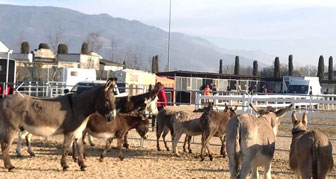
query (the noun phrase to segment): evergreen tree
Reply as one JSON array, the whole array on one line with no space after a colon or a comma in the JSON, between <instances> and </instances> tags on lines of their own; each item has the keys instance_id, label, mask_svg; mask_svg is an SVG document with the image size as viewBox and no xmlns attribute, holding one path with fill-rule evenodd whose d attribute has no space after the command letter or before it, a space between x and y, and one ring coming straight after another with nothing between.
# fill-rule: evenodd
<instances>
[{"instance_id":1,"label":"evergreen tree","mask_svg":"<svg viewBox=\"0 0 336 179\"><path fill-rule=\"evenodd\" d=\"M281 77L280 74L281 76L280 68L280 64L279 57L276 57L274 63L274 77L275 79L279 79Z\"/></svg>"},{"instance_id":2,"label":"evergreen tree","mask_svg":"<svg viewBox=\"0 0 336 179\"><path fill-rule=\"evenodd\" d=\"M28 42L22 42L21 45L21 53L24 54L28 54L30 50L30 47Z\"/></svg>"},{"instance_id":3,"label":"evergreen tree","mask_svg":"<svg viewBox=\"0 0 336 179\"><path fill-rule=\"evenodd\" d=\"M68 48L66 44L59 44L57 48L57 53L60 54L68 54Z\"/></svg>"},{"instance_id":4,"label":"evergreen tree","mask_svg":"<svg viewBox=\"0 0 336 179\"><path fill-rule=\"evenodd\" d=\"M288 76L293 76L293 56L291 55L289 55L288 64Z\"/></svg>"},{"instance_id":5,"label":"evergreen tree","mask_svg":"<svg viewBox=\"0 0 336 179\"><path fill-rule=\"evenodd\" d=\"M152 73L158 73L159 71L158 59L158 55L154 56L152 58Z\"/></svg>"},{"instance_id":6,"label":"evergreen tree","mask_svg":"<svg viewBox=\"0 0 336 179\"><path fill-rule=\"evenodd\" d=\"M254 61L253 62L253 76L258 76L258 61L256 60Z\"/></svg>"},{"instance_id":7,"label":"evergreen tree","mask_svg":"<svg viewBox=\"0 0 336 179\"><path fill-rule=\"evenodd\" d=\"M223 61L224 60L220 59L219 66L219 74L223 74Z\"/></svg>"},{"instance_id":8,"label":"evergreen tree","mask_svg":"<svg viewBox=\"0 0 336 179\"><path fill-rule=\"evenodd\" d=\"M318 76L320 81L323 80L324 80L324 59L322 55L321 54L319 58L318 69L317 76Z\"/></svg>"},{"instance_id":9,"label":"evergreen tree","mask_svg":"<svg viewBox=\"0 0 336 179\"><path fill-rule=\"evenodd\" d=\"M81 54L89 54L88 45L88 44L84 42L81 47Z\"/></svg>"},{"instance_id":10,"label":"evergreen tree","mask_svg":"<svg viewBox=\"0 0 336 179\"><path fill-rule=\"evenodd\" d=\"M235 58L235 62L234 75L239 75L240 73L240 67L239 60L239 56L236 56Z\"/></svg>"},{"instance_id":11,"label":"evergreen tree","mask_svg":"<svg viewBox=\"0 0 336 179\"><path fill-rule=\"evenodd\" d=\"M41 49L50 49L47 43L40 43L38 48Z\"/></svg>"},{"instance_id":12,"label":"evergreen tree","mask_svg":"<svg viewBox=\"0 0 336 179\"><path fill-rule=\"evenodd\" d=\"M333 58L331 55L329 58L328 74L328 80L333 80L334 73L333 68Z\"/></svg>"}]
</instances>

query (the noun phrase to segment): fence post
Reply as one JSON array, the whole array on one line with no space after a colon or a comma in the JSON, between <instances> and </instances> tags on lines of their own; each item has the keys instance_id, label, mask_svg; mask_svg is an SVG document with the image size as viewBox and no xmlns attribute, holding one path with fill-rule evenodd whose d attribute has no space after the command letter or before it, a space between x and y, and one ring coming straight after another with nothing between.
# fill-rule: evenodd
<instances>
[{"instance_id":1,"label":"fence post","mask_svg":"<svg viewBox=\"0 0 336 179\"><path fill-rule=\"evenodd\" d=\"M246 100L245 97L246 99L246 94L243 94L242 97L242 111L245 111L245 104Z\"/></svg>"},{"instance_id":2,"label":"fence post","mask_svg":"<svg viewBox=\"0 0 336 179\"><path fill-rule=\"evenodd\" d=\"M309 109L308 114L308 129L310 129L311 120L312 106L312 95L310 95Z\"/></svg>"},{"instance_id":3,"label":"fence post","mask_svg":"<svg viewBox=\"0 0 336 179\"><path fill-rule=\"evenodd\" d=\"M195 97L196 95L195 102L195 110L198 110L200 108L201 100L200 102L201 98L200 99L201 95L201 94L196 92L196 93Z\"/></svg>"}]
</instances>

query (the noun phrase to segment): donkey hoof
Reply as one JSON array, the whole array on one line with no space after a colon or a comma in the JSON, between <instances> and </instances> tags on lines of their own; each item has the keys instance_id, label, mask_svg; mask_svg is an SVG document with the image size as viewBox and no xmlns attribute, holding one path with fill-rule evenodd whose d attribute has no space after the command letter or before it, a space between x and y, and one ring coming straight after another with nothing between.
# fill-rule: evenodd
<instances>
[{"instance_id":1,"label":"donkey hoof","mask_svg":"<svg viewBox=\"0 0 336 179\"><path fill-rule=\"evenodd\" d=\"M157 151L161 151L161 149L159 148L157 148Z\"/></svg>"},{"instance_id":2,"label":"donkey hoof","mask_svg":"<svg viewBox=\"0 0 336 179\"><path fill-rule=\"evenodd\" d=\"M32 157L35 157L35 153L30 153L31 158Z\"/></svg>"},{"instance_id":3,"label":"donkey hoof","mask_svg":"<svg viewBox=\"0 0 336 179\"><path fill-rule=\"evenodd\" d=\"M165 149L168 151L170 151L170 149L168 148Z\"/></svg>"},{"instance_id":4,"label":"donkey hoof","mask_svg":"<svg viewBox=\"0 0 336 179\"><path fill-rule=\"evenodd\" d=\"M87 166L84 165L80 167L81 171L85 171L85 170Z\"/></svg>"},{"instance_id":5,"label":"donkey hoof","mask_svg":"<svg viewBox=\"0 0 336 179\"><path fill-rule=\"evenodd\" d=\"M123 161L124 157L121 156L119 157L120 161Z\"/></svg>"},{"instance_id":6,"label":"donkey hoof","mask_svg":"<svg viewBox=\"0 0 336 179\"><path fill-rule=\"evenodd\" d=\"M123 145L124 148L129 149L129 144L125 143Z\"/></svg>"},{"instance_id":7,"label":"donkey hoof","mask_svg":"<svg viewBox=\"0 0 336 179\"><path fill-rule=\"evenodd\" d=\"M92 147L96 145L92 143L92 144L89 145L92 146Z\"/></svg>"},{"instance_id":8,"label":"donkey hoof","mask_svg":"<svg viewBox=\"0 0 336 179\"><path fill-rule=\"evenodd\" d=\"M213 157L214 156L210 155L209 156L210 161L213 161Z\"/></svg>"},{"instance_id":9,"label":"donkey hoof","mask_svg":"<svg viewBox=\"0 0 336 179\"><path fill-rule=\"evenodd\" d=\"M99 158L99 161L102 162L103 162L104 159L103 158Z\"/></svg>"},{"instance_id":10,"label":"donkey hoof","mask_svg":"<svg viewBox=\"0 0 336 179\"><path fill-rule=\"evenodd\" d=\"M69 166L63 166L63 171L68 171Z\"/></svg>"},{"instance_id":11,"label":"donkey hoof","mask_svg":"<svg viewBox=\"0 0 336 179\"><path fill-rule=\"evenodd\" d=\"M14 166L10 166L8 169L8 172L11 172L15 167Z\"/></svg>"},{"instance_id":12,"label":"donkey hoof","mask_svg":"<svg viewBox=\"0 0 336 179\"><path fill-rule=\"evenodd\" d=\"M19 158L22 158L23 157L22 154L17 154L18 159Z\"/></svg>"},{"instance_id":13,"label":"donkey hoof","mask_svg":"<svg viewBox=\"0 0 336 179\"><path fill-rule=\"evenodd\" d=\"M189 153L192 154L192 150L189 150Z\"/></svg>"},{"instance_id":14,"label":"donkey hoof","mask_svg":"<svg viewBox=\"0 0 336 179\"><path fill-rule=\"evenodd\" d=\"M201 157L201 162L205 161L204 160L204 157Z\"/></svg>"}]
</instances>

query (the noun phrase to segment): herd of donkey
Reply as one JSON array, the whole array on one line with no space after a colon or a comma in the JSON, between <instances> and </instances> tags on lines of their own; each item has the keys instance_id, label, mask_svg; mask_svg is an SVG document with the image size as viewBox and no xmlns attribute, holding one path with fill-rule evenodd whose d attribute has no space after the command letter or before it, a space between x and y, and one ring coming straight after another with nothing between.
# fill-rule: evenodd
<instances>
[{"instance_id":1,"label":"herd of donkey","mask_svg":"<svg viewBox=\"0 0 336 179\"><path fill-rule=\"evenodd\" d=\"M103 86L95 87L80 94L70 94L53 98L38 98L18 93L3 98L0 102L0 139L5 169L9 171L15 169L10 160L9 151L18 129L24 130L33 135L48 136L63 134L64 138L62 149L61 165L64 171L68 169L67 156L72 143L73 159L77 162L81 170L85 170L86 166L84 163L85 153L83 140L86 133L94 137L107 139L106 145L100 159L102 161L111 144L113 139L117 139L117 146L120 160L123 160L122 151L122 145L126 143L128 131L135 128L141 137L145 138L148 131L149 122L144 112L158 113L156 133L157 139L157 150L161 150L159 144L159 140L162 134L165 147L169 151L165 137L170 131L172 138L173 153L178 157L177 144L182 134L186 134L186 141L189 145L189 150L191 154L190 143L191 136L202 135L202 145L200 155L202 162L206 154L211 161L213 158L209 146L209 142L213 136L220 137L222 144L220 154L225 158L227 153L231 178L246 178L250 172L252 178L258 178L258 167L264 167L264 178L271 179L271 163L275 149L275 141L280 117L284 116L286 112L291 111L293 104L279 110L269 107L262 109L250 103L250 107L256 112L257 116L249 114L236 114L237 108L227 107L221 112L213 110L212 106L202 109L202 116L195 119L187 112L164 109L158 112L156 107L157 97L161 84L157 83L149 92L135 96L115 97L113 89L117 82L110 78ZM332 146L328 138L319 130L308 131L307 124L307 115L304 114L302 120L297 118L294 110L292 114L292 140L289 157L290 167L299 178L325 178L327 174L333 167ZM31 150L29 141L28 151L32 157L36 154ZM17 155L21 155L19 149Z\"/></svg>"}]
</instances>

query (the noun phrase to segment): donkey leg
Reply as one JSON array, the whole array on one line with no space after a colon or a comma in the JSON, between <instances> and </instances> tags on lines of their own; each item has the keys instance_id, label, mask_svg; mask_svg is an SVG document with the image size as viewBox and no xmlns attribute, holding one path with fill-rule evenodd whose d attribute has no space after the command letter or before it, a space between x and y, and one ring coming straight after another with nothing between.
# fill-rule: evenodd
<instances>
[{"instance_id":1,"label":"donkey leg","mask_svg":"<svg viewBox=\"0 0 336 179\"><path fill-rule=\"evenodd\" d=\"M173 153L177 156L179 156L177 149L177 144L182 134L182 131L179 131L175 133L174 132L172 145L173 151Z\"/></svg>"},{"instance_id":2,"label":"donkey leg","mask_svg":"<svg viewBox=\"0 0 336 179\"><path fill-rule=\"evenodd\" d=\"M186 152L186 148L185 147L187 143L188 139L188 135L186 135L185 138L183 146L183 152Z\"/></svg>"},{"instance_id":3,"label":"donkey leg","mask_svg":"<svg viewBox=\"0 0 336 179\"><path fill-rule=\"evenodd\" d=\"M70 134L66 134L64 135L64 139L63 143L62 152L61 165L63 169L63 171L65 171L70 167L67 165L66 156L67 158L69 148L73 140L73 136L71 132ZM74 150L73 153L75 152Z\"/></svg>"},{"instance_id":4,"label":"donkey leg","mask_svg":"<svg viewBox=\"0 0 336 179\"><path fill-rule=\"evenodd\" d=\"M21 150L22 138L24 134L26 131L19 131L18 134L17 149L16 148L17 157L22 157Z\"/></svg>"},{"instance_id":5,"label":"donkey leg","mask_svg":"<svg viewBox=\"0 0 336 179\"><path fill-rule=\"evenodd\" d=\"M161 151L159 142L162 132L163 132L161 128L157 127L156 132L156 137L157 141L156 139L157 145L157 151Z\"/></svg>"},{"instance_id":6,"label":"donkey leg","mask_svg":"<svg viewBox=\"0 0 336 179\"><path fill-rule=\"evenodd\" d=\"M85 151L83 142L81 141L83 140L78 139L78 140L76 139L74 143L78 143L75 145L77 145L78 155L78 165L79 165L81 170L84 171L85 171L86 166L87 167L84 163L84 151Z\"/></svg>"},{"instance_id":7,"label":"donkey leg","mask_svg":"<svg viewBox=\"0 0 336 179\"><path fill-rule=\"evenodd\" d=\"M252 158L250 157L246 154L242 154L242 163L240 175L240 179L245 179L250 171L251 171L251 164Z\"/></svg>"},{"instance_id":8,"label":"donkey leg","mask_svg":"<svg viewBox=\"0 0 336 179\"><path fill-rule=\"evenodd\" d=\"M271 160L265 164L264 169L264 179L271 179L272 178L271 175Z\"/></svg>"},{"instance_id":9,"label":"donkey leg","mask_svg":"<svg viewBox=\"0 0 336 179\"><path fill-rule=\"evenodd\" d=\"M258 168L255 164L254 166L253 164L252 169L251 179L259 179L259 175ZM266 178L267 173L265 172L267 172L265 169L264 175L264 179L268 179L270 178Z\"/></svg>"},{"instance_id":10,"label":"donkey leg","mask_svg":"<svg viewBox=\"0 0 336 179\"><path fill-rule=\"evenodd\" d=\"M87 136L90 146L95 146L95 144L94 144L92 136L91 137L88 133Z\"/></svg>"},{"instance_id":11,"label":"donkey leg","mask_svg":"<svg viewBox=\"0 0 336 179\"><path fill-rule=\"evenodd\" d=\"M227 155L225 150L226 146L225 147L226 136L223 136L219 137L221 141L221 148L220 153L224 159L226 156Z\"/></svg>"},{"instance_id":12,"label":"donkey leg","mask_svg":"<svg viewBox=\"0 0 336 179\"><path fill-rule=\"evenodd\" d=\"M192 153L191 146L190 142L191 144L191 140L192 136L189 136L188 139L188 150L190 154Z\"/></svg>"},{"instance_id":13,"label":"donkey leg","mask_svg":"<svg viewBox=\"0 0 336 179\"><path fill-rule=\"evenodd\" d=\"M104 148L102 153L101 154L99 161L102 162L103 162L103 160L106 154L109 149L112 142L113 138L109 138L106 140L106 144Z\"/></svg>"},{"instance_id":14,"label":"donkey leg","mask_svg":"<svg viewBox=\"0 0 336 179\"><path fill-rule=\"evenodd\" d=\"M7 168L9 172L10 171L15 168L12 164L10 160L9 151L13 141L15 133L16 130L11 127L8 127L7 132L4 136L3 140L1 144L1 147L3 155L4 164L5 168Z\"/></svg>"},{"instance_id":15,"label":"donkey leg","mask_svg":"<svg viewBox=\"0 0 336 179\"><path fill-rule=\"evenodd\" d=\"M124 141L122 140L124 140L124 136L120 136L122 137L118 138L117 144L118 148L119 158L121 161L125 158L122 156L122 146Z\"/></svg>"},{"instance_id":16,"label":"donkey leg","mask_svg":"<svg viewBox=\"0 0 336 179\"><path fill-rule=\"evenodd\" d=\"M31 142L32 134L28 133L25 137L28 148L28 153L29 153L31 157L35 156L35 154L31 147Z\"/></svg>"},{"instance_id":17,"label":"donkey leg","mask_svg":"<svg viewBox=\"0 0 336 179\"><path fill-rule=\"evenodd\" d=\"M203 160L204 162L204 152L206 145L205 147L206 136L204 131L202 134L201 144L202 142L200 157L202 162Z\"/></svg>"},{"instance_id":18,"label":"donkey leg","mask_svg":"<svg viewBox=\"0 0 336 179\"><path fill-rule=\"evenodd\" d=\"M76 142L72 142L71 146L72 145L71 147L70 145L70 151L72 148L71 155L72 153L72 157L75 163L76 162L77 162L78 151L77 147L78 149L78 147Z\"/></svg>"},{"instance_id":19,"label":"donkey leg","mask_svg":"<svg viewBox=\"0 0 336 179\"><path fill-rule=\"evenodd\" d=\"M127 138L128 133L127 131L124 137L124 141L123 146L124 147L127 149L129 149L128 139Z\"/></svg>"},{"instance_id":20,"label":"donkey leg","mask_svg":"<svg viewBox=\"0 0 336 179\"><path fill-rule=\"evenodd\" d=\"M162 135L163 140L166 150L169 151L169 148L165 139L165 138L169 131L167 130L169 129L165 129ZM172 138L173 140L173 137Z\"/></svg>"}]
</instances>

